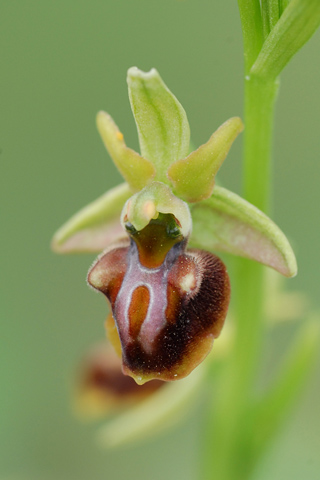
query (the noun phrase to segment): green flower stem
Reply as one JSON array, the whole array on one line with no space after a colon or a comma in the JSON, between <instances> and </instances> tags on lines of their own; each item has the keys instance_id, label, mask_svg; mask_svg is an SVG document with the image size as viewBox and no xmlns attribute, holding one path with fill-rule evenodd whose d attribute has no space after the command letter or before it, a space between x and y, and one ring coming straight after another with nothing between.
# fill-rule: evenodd
<instances>
[{"instance_id":1,"label":"green flower stem","mask_svg":"<svg viewBox=\"0 0 320 480\"><path fill-rule=\"evenodd\" d=\"M278 88L278 80L266 80L252 75L245 78L245 121L244 144L244 197L265 213L269 210L270 197L271 157L274 104Z\"/></svg>"},{"instance_id":2,"label":"green flower stem","mask_svg":"<svg viewBox=\"0 0 320 480\"><path fill-rule=\"evenodd\" d=\"M205 449L204 474L205 480L247 480L250 476L255 463L252 441L253 417L252 403L253 393L263 334L263 318L262 305L264 289L263 267L246 259L239 259L233 287L236 317L235 321L236 332L233 352L221 376L220 384L214 394L212 416L208 423ZM278 80L263 78L246 73L245 82L244 194L245 198L264 212L269 209L270 199L271 153L274 110L274 105L278 87ZM246 34L244 30L244 35L246 72L254 61L252 48L246 48ZM260 30L255 29L255 44L259 40L263 25ZM239 2L240 12L245 6L248 2Z\"/></svg>"},{"instance_id":3,"label":"green flower stem","mask_svg":"<svg viewBox=\"0 0 320 480\"><path fill-rule=\"evenodd\" d=\"M261 265L242 259L238 259L238 267L234 289L235 293L236 329L233 362L234 387L233 398L237 398L238 422L243 423L243 416L247 414L247 405L250 404L259 359L263 334L263 310L262 306L264 295L264 273ZM247 77L245 81L245 123L246 127L244 149L244 196L249 201L265 212L269 209L270 200L272 136L274 112L274 104L278 87L278 82L273 80L269 82L259 78Z\"/></svg>"},{"instance_id":4,"label":"green flower stem","mask_svg":"<svg viewBox=\"0 0 320 480\"><path fill-rule=\"evenodd\" d=\"M230 362L227 368L228 379L219 404L224 413L218 410L217 415L222 421L220 436L225 436L223 451L219 451L219 480L244 480L249 478L254 462L250 432L252 413L250 409L263 336L263 316L262 305L264 293L264 278L262 266L245 259L239 259L233 288L236 317L235 325L236 329L235 342ZM270 166L273 123L274 103L279 83L251 76L245 79L245 127L244 162L244 197L264 212L268 211L270 200Z\"/></svg>"},{"instance_id":5,"label":"green flower stem","mask_svg":"<svg viewBox=\"0 0 320 480\"><path fill-rule=\"evenodd\" d=\"M244 259L238 259L236 275L233 279L235 326L234 344L230 357L221 372L220 383L215 379L216 389L212 396L211 411L206 426L205 444L203 448L204 466L202 478L206 480L248 480L261 454L266 442L256 417L257 409L254 390L263 336L263 324L264 274L263 267ZM266 213L270 207L271 159L274 108L278 87L278 77L282 70L292 57L308 40L320 24L320 0L294 0L288 1L268 0L238 0L243 33L245 73L244 198ZM267 398L265 409L267 418L270 412ZM280 398L283 398L282 386L280 382ZM272 402L278 406L277 394ZM255 441L259 438L260 446L258 449ZM290 374L287 380L291 386Z\"/></svg>"}]
</instances>

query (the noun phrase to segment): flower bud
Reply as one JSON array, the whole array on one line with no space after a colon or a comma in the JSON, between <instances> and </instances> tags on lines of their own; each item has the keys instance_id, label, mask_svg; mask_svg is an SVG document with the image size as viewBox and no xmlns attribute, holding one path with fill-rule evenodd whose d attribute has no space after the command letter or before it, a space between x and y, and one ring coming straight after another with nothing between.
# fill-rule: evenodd
<instances>
[{"instance_id":1,"label":"flower bud","mask_svg":"<svg viewBox=\"0 0 320 480\"><path fill-rule=\"evenodd\" d=\"M82 416L88 418L96 418L108 415L116 411L125 409L143 400L152 394L166 383L155 380L143 386L138 386L134 380L128 376L124 376L121 370L121 361L117 356L111 345L104 342L105 343L94 346L82 360L77 377L75 405L77 412Z\"/></svg>"}]
</instances>

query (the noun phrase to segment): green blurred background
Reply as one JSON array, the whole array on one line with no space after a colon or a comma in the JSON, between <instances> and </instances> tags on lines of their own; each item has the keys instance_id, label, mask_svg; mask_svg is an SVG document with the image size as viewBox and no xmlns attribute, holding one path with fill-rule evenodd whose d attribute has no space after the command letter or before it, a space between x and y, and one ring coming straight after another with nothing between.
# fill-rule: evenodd
<instances>
[{"instance_id":1,"label":"green blurred background","mask_svg":"<svg viewBox=\"0 0 320 480\"><path fill-rule=\"evenodd\" d=\"M138 148L136 132L128 101L125 78L127 68L134 65L145 70L155 66L186 109L195 146L205 142L218 125L232 115L242 115L242 38L236 1L227 0L155 0L27 1L2 1L0 22L1 68L0 112L1 223L0 444L0 480L139 479L196 479L199 424L196 410L185 424L168 434L142 445L110 452L98 450L93 442L95 427L81 424L72 415L69 398L69 380L80 356L90 344L104 337L105 300L86 288L85 277L93 256L55 256L48 247L54 231L78 209L121 180L102 144L95 127L96 111L106 109L116 120L130 146ZM310 294L314 307L319 307L319 189L320 35L319 31L290 64L283 75L276 115L273 217L290 238L297 252L299 276L287 283L289 289L302 289ZM319 409L320 380L318 367L314 372L301 404L258 470L256 479L318 479L320 470ZM237 141L221 172L221 178L227 188L240 192L241 140ZM287 342L288 330L281 326L278 333L270 337L266 363L276 362Z\"/></svg>"}]
</instances>

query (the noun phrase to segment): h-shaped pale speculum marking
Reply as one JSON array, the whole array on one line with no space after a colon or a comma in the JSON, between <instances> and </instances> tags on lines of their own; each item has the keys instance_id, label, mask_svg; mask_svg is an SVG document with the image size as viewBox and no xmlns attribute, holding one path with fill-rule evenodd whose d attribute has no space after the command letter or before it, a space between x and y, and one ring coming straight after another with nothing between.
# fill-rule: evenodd
<instances>
[{"instance_id":1,"label":"h-shaped pale speculum marking","mask_svg":"<svg viewBox=\"0 0 320 480\"><path fill-rule=\"evenodd\" d=\"M151 354L154 342L158 335L167 323L166 315L166 311L168 303L167 294L167 280L168 274L173 264L183 250L182 242L173 246L166 256L164 261L158 268L148 268L141 265L139 257L139 252L135 242L131 240L130 248L128 254L128 267L125 275L115 303L114 314L119 327L120 337L121 341L127 345L134 341L138 340L145 352ZM148 305L145 317L142 322L137 338L133 338L130 332L132 319L129 312L133 299L133 293L140 287L144 287L149 291Z\"/></svg>"}]
</instances>

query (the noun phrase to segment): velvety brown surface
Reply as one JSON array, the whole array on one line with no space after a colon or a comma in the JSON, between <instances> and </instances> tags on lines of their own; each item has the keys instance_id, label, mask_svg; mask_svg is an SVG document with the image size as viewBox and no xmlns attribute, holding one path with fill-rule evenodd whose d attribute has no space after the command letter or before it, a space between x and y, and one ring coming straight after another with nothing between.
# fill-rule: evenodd
<instances>
[{"instance_id":1,"label":"velvety brown surface","mask_svg":"<svg viewBox=\"0 0 320 480\"><path fill-rule=\"evenodd\" d=\"M100 347L95 353L83 361L80 375L81 389L86 390L91 389L96 390L107 395L112 395L118 397L131 395L138 396L145 396L163 386L164 382L156 380L152 381L140 386L130 377L123 374L121 370L121 360L112 352L110 347L106 346L105 348Z\"/></svg>"},{"instance_id":2,"label":"velvety brown surface","mask_svg":"<svg viewBox=\"0 0 320 480\"><path fill-rule=\"evenodd\" d=\"M227 311L230 295L230 287L228 275L225 266L219 258L209 253L198 250L194 250L178 258L176 263L192 258L198 265L200 280L198 277L199 287L195 294L180 296L179 301L177 293L179 287L175 281L173 274L168 285L169 299L174 293L176 298L174 309L176 315L175 322L169 322L156 338L154 351L150 355L143 350L138 340L127 346L123 352L124 362L129 369L138 375L147 376L154 373L157 378L160 372L162 378L168 380L172 379L182 371L184 376L191 371L198 363L197 358L205 356L210 351L205 351L208 347L207 337L217 337L221 331Z\"/></svg>"},{"instance_id":3,"label":"velvety brown surface","mask_svg":"<svg viewBox=\"0 0 320 480\"><path fill-rule=\"evenodd\" d=\"M111 304L121 343L124 372L137 378L141 381L157 378L165 380L172 380L186 376L204 359L211 349L213 341L220 333L227 311L230 295L230 287L228 275L225 267L221 260L213 254L199 250L191 250L183 253L185 242L176 243L168 252L163 263L156 269L149 269L140 263L140 248L138 252L135 242L131 240L130 247L116 247L100 257L88 275L88 282L107 296ZM152 297L154 302L159 301L153 308L151 318L147 316ZM140 332L144 321L148 322L148 331L141 337ZM157 274L153 283L145 279ZM150 238L145 244L150 245ZM158 299L163 298L163 302Z\"/></svg>"}]
</instances>

